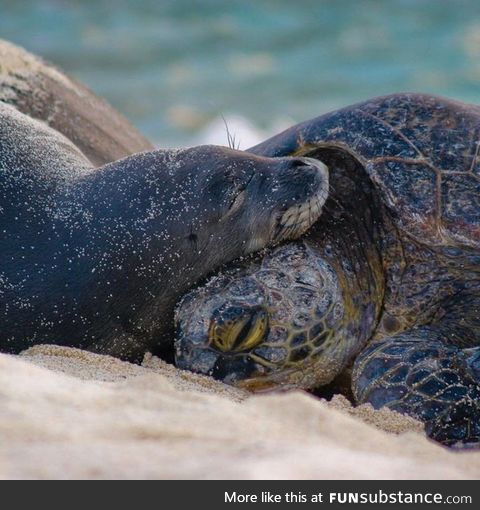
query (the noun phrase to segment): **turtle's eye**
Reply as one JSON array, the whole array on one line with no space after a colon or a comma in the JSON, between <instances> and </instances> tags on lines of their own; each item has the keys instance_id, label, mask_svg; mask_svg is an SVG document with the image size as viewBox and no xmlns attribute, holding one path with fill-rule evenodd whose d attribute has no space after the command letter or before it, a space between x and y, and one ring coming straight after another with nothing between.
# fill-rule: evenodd
<instances>
[{"instance_id":1,"label":"turtle's eye","mask_svg":"<svg viewBox=\"0 0 480 510\"><path fill-rule=\"evenodd\" d=\"M268 333L268 314L266 310L261 307L256 307L248 308L240 306L231 306L223 308L217 309L214 313L211 320L209 330L209 341L211 346L222 352L228 352L237 353L250 350L256 346L265 339Z\"/></svg>"}]
</instances>

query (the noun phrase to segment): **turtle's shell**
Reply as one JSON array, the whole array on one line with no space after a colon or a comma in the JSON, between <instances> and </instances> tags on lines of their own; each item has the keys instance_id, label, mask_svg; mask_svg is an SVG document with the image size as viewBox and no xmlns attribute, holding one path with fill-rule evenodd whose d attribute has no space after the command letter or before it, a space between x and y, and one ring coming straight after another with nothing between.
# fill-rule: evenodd
<instances>
[{"instance_id":1,"label":"turtle's shell","mask_svg":"<svg viewBox=\"0 0 480 510\"><path fill-rule=\"evenodd\" d=\"M381 194L383 201L392 212L399 228L427 245L480 248L480 107L429 95L413 94L396 94L369 100L316 118L293 127L251 149L253 153L269 156L282 156L294 154L307 154L323 146L334 146L342 148L358 159Z\"/></svg>"}]
</instances>

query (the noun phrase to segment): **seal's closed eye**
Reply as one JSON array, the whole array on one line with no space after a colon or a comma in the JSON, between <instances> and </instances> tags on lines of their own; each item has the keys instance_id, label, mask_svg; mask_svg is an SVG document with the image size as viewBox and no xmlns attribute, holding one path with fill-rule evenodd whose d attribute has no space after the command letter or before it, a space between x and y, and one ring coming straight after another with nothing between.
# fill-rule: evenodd
<instances>
[{"instance_id":1,"label":"seal's closed eye","mask_svg":"<svg viewBox=\"0 0 480 510\"><path fill-rule=\"evenodd\" d=\"M212 176L205 191L205 195L211 196L211 200L216 200L225 213L231 214L241 206L245 197L241 195L244 192L254 176L254 169L246 167L242 169L239 165L232 165L221 169Z\"/></svg>"}]
</instances>

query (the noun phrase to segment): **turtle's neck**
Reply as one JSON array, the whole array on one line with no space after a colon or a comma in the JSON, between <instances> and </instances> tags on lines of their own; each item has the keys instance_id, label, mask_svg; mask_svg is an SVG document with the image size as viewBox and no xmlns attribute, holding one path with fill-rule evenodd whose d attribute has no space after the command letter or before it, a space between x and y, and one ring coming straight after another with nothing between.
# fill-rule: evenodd
<instances>
[{"instance_id":1,"label":"turtle's neck","mask_svg":"<svg viewBox=\"0 0 480 510\"><path fill-rule=\"evenodd\" d=\"M373 334L380 318L383 305L385 286L385 275L382 262L382 246L385 235L385 214L382 205L375 195L373 186L360 163L340 150L332 149L322 149L316 156L330 168L330 196L325 205L323 214L319 221L312 227L306 240L335 270L344 296L344 307L349 317L350 323L346 334L357 337L351 339L352 351L359 350Z\"/></svg>"}]
</instances>

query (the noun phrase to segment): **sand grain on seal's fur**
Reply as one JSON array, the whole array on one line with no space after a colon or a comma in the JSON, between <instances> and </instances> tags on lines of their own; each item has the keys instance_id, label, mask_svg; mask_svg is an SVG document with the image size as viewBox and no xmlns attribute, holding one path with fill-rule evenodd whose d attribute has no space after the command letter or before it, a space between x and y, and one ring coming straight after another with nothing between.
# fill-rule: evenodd
<instances>
[{"instance_id":1,"label":"sand grain on seal's fur","mask_svg":"<svg viewBox=\"0 0 480 510\"><path fill-rule=\"evenodd\" d=\"M62 347L37 346L17 356L0 355L0 477L9 478L366 478L478 478L480 474L480 452L452 452L427 440L418 430L418 424L396 413L385 415L364 406L359 410L352 410L338 397L328 404L302 392L257 396L251 396L205 377L180 371L148 355L140 367L113 358ZM403 431L398 435L386 432L364 422L361 418L393 431Z\"/></svg>"}]
</instances>

